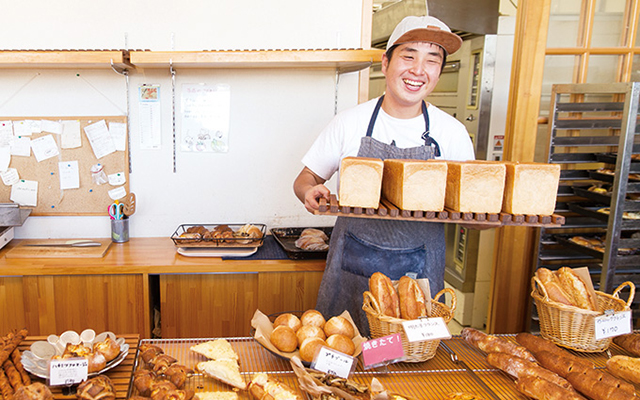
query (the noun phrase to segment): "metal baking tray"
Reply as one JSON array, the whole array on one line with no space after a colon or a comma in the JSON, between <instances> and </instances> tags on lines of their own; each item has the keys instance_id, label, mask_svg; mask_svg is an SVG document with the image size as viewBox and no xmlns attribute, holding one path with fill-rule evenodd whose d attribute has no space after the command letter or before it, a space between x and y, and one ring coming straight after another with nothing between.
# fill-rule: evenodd
<instances>
[{"instance_id":1,"label":"metal baking tray","mask_svg":"<svg viewBox=\"0 0 640 400\"><path fill-rule=\"evenodd\" d=\"M215 230L217 226L227 225L234 233L247 224L183 224L179 226L171 236L176 247L214 247L219 248L230 247L228 248L237 247L247 248L259 247L263 244L266 231L266 224L250 223L260 229L261 234L260 238L237 237L229 238L182 238L179 236L186 232L189 228L201 226L210 231Z\"/></svg>"},{"instance_id":2,"label":"metal baking tray","mask_svg":"<svg viewBox=\"0 0 640 400\"><path fill-rule=\"evenodd\" d=\"M325 259L329 250L319 251L304 250L295 246L295 241L299 238L301 233L307 227L293 227L289 228L272 228L270 231L273 236L282 247L290 259ZM313 228L321 230L330 238L333 227L315 227Z\"/></svg>"}]
</instances>

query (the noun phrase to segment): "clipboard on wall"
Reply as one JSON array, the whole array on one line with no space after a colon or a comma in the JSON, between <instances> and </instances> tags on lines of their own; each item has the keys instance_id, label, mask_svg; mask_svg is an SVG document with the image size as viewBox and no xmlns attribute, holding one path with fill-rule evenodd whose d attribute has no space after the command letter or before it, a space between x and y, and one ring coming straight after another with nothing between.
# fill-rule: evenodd
<instances>
[{"instance_id":1,"label":"clipboard on wall","mask_svg":"<svg viewBox=\"0 0 640 400\"><path fill-rule=\"evenodd\" d=\"M127 116L97 116L95 117L0 117L2 121L15 121L36 120L59 121L74 120L79 121L80 129L81 146L76 148L64 149L60 147L60 135L53 133L44 132L32 134L31 140L47 135L53 135L58 145L59 155L37 162L32 150L30 157L12 156L9 168L15 168L19 175L20 179L38 182L37 203L36 207L21 206L32 209L31 216L76 215L106 215L107 206L113 202L107 193L119 186L113 186L108 183L98 185L92 181L91 166L99 163L103 166L106 175L124 173L125 182L122 186L129 194L129 171L128 167L129 147L125 139L125 151L117 151L97 159L84 131L85 127L99 121L104 120L107 126L111 123L122 123L127 124ZM61 190L58 163L64 161L77 161L79 174L79 188ZM0 180L0 202L10 203L11 187L4 185Z\"/></svg>"}]
</instances>

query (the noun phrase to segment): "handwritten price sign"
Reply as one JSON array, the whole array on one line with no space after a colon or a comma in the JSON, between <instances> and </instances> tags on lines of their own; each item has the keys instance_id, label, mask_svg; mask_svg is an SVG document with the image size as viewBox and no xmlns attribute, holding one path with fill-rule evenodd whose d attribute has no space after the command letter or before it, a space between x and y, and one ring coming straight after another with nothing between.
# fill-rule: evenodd
<instances>
[{"instance_id":1,"label":"handwritten price sign","mask_svg":"<svg viewBox=\"0 0 640 400\"><path fill-rule=\"evenodd\" d=\"M451 335L445 322L440 316L435 318L423 318L415 320L404 321L402 324L406 335L409 342L412 342L451 338Z\"/></svg>"},{"instance_id":2,"label":"handwritten price sign","mask_svg":"<svg viewBox=\"0 0 640 400\"><path fill-rule=\"evenodd\" d=\"M69 386L86 380L88 375L88 360L85 358L68 358L70 359L52 360L50 361L49 370L49 386L57 386L64 385Z\"/></svg>"},{"instance_id":3,"label":"handwritten price sign","mask_svg":"<svg viewBox=\"0 0 640 400\"><path fill-rule=\"evenodd\" d=\"M598 340L621 335L630 333L632 332L631 311L623 311L610 314L606 314L595 318L594 322L595 324L595 339Z\"/></svg>"}]
</instances>

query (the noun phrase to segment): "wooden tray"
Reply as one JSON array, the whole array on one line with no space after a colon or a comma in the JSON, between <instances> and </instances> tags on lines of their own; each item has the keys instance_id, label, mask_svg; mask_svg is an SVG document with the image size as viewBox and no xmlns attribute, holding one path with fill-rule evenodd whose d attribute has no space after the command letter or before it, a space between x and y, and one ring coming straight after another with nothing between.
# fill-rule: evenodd
<instances>
[{"instance_id":1,"label":"wooden tray","mask_svg":"<svg viewBox=\"0 0 640 400\"><path fill-rule=\"evenodd\" d=\"M68 239L48 239L40 240L36 239L32 240L23 240L15 247L9 250L6 254L6 258L102 258L106 253L112 243L111 238L101 238L99 239L90 239L91 241L100 242L101 246L89 247L39 247L25 246L29 244L63 243L68 241Z\"/></svg>"},{"instance_id":2,"label":"wooden tray","mask_svg":"<svg viewBox=\"0 0 640 400\"><path fill-rule=\"evenodd\" d=\"M383 198L378 208L346 207L339 206L336 195L331 194L329 202L325 199L319 199L320 208L313 214L320 215L327 215L349 217L394 220L403 220L425 222L454 223L501 226L560 227L565 223L565 217L556 214L543 216L535 215L524 215L501 213L496 214L459 212L450 210L440 211L417 211L401 210Z\"/></svg>"}]
</instances>

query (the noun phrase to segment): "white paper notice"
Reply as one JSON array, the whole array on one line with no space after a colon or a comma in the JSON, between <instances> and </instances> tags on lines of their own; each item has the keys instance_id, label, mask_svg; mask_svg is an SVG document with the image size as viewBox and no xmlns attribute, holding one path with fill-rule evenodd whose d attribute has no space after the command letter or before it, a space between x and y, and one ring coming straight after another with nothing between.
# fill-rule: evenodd
<instances>
[{"instance_id":1,"label":"white paper notice","mask_svg":"<svg viewBox=\"0 0 640 400\"><path fill-rule=\"evenodd\" d=\"M25 122L30 125L32 134L33 133L41 133L42 131L42 121L40 120L26 120Z\"/></svg>"},{"instance_id":2,"label":"white paper notice","mask_svg":"<svg viewBox=\"0 0 640 400\"><path fill-rule=\"evenodd\" d=\"M117 173L108 175L108 181L110 185L115 186L124 185L122 184L126 183L126 178L124 172L121 172Z\"/></svg>"},{"instance_id":3,"label":"white paper notice","mask_svg":"<svg viewBox=\"0 0 640 400\"><path fill-rule=\"evenodd\" d=\"M114 200L118 200L121 199L127 195L125 187L121 186L119 187L108 191L108 193L109 197Z\"/></svg>"},{"instance_id":4,"label":"white paper notice","mask_svg":"<svg viewBox=\"0 0 640 400\"><path fill-rule=\"evenodd\" d=\"M20 205L27 206L37 206L37 198L38 182L36 181L20 180L13 185L11 191L10 200Z\"/></svg>"},{"instance_id":5,"label":"white paper notice","mask_svg":"<svg viewBox=\"0 0 640 400\"><path fill-rule=\"evenodd\" d=\"M14 135L13 134L12 121L0 121L0 146L10 145Z\"/></svg>"},{"instance_id":6,"label":"white paper notice","mask_svg":"<svg viewBox=\"0 0 640 400\"><path fill-rule=\"evenodd\" d=\"M85 133L90 143L96 158L99 159L116 151L115 146L108 129L105 120L101 120L84 128Z\"/></svg>"},{"instance_id":7,"label":"white paper notice","mask_svg":"<svg viewBox=\"0 0 640 400\"><path fill-rule=\"evenodd\" d=\"M33 132L32 131L31 123L28 121L14 121L13 123L13 127L14 135L17 136L31 136Z\"/></svg>"},{"instance_id":8,"label":"white paper notice","mask_svg":"<svg viewBox=\"0 0 640 400\"><path fill-rule=\"evenodd\" d=\"M10 186L13 185L19 181L19 175L17 169L13 168L8 168L6 171L0 172L0 178L1 176L3 182L6 186Z\"/></svg>"},{"instance_id":9,"label":"white paper notice","mask_svg":"<svg viewBox=\"0 0 640 400\"><path fill-rule=\"evenodd\" d=\"M109 125L109 131L117 151L125 151L127 142L127 132L126 127L127 127L125 123L115 123L111 122Z\"/></svg>"},{"instance_id":10,"label":"white paper notice","mask_svg":"<svg viewBox=\"0 0 640 400\"><path fill-rule=\"evenodd\" d=\"M65 161L57 163L59 167L60 183L60 190L73 189L78 189L80 186L78 161Z\"/></svg>"},{"instance_id":11,"label":"white paper notice","mask_svg":"<svg viewBox=\"0 0 640 400\"><path fill-rule=\"evenodd\" d=\"M81 147L82 143L81 139L80 120L66 120L62 122L63 125L63 129L61 137L61 149L68 149Z\"/></svg>"},{"instance_id":12,"label":"white paper notice","mask_svg":"<svg viewBox=\"0 0 640 400\"><path fill-rule=\"evenodd\" d=\"M8 169L11 159L11 150L10 146L4 146L0 147L0 171L5 171Z\"/></svg>"},{"instance_id":13,"label":"white paper notice","mask_svg":"<svg viewBox=\"0 0 640 400\"><path fill-rule=\"evenodd\" d=\"M11 143L11 155L16 156L29 157L31 154L31 141L30 137L25 137L19 136L15 137Z\"/></svg>"},{"instance_id":14,"label":"white paper notice","mask_svg":"<svg viewBox=\"0 0 640 400\"><path fill-rule=\"evenodd\" d=\"M43 132L47 132L57 134L61 134L63 129L63 125L60 121L42 120L41 121L41 129Z\"/></svg>"},{"instance_id":15,"label":"white paper notice","mask_svg":"<svg viewBox=\"0 0 640 400\"><path fill-rule=\"evenodd\" d=\"M209 85L199 84L182 84L182 129L181 150L191 152L228 152L228 144L230 113L230 86L226 84Z\"/></svg>"},{"instance_id":16,"label":"white paper notice","mask_svg":"<svg viewBox=\"0 0 640 400\"><path fill-rule=\"evenodd\" d=\"M142 149L161 149L161 122L160 85L153 85L143 85L139 87L139 107L140 129L140 145Z\"/></svg>"},{"instance_id":17,"label":"white paper notice","mask_svg":"<svg viewBox=\"0 0 640 400\"><path fill-rule=\"evenodd\" d=\"M31 140L31 147L33 151L35 157L38 162L57 156L59 153L57 145L55 140L51 134Z\"/></svg>"}]
</instances>

